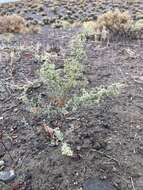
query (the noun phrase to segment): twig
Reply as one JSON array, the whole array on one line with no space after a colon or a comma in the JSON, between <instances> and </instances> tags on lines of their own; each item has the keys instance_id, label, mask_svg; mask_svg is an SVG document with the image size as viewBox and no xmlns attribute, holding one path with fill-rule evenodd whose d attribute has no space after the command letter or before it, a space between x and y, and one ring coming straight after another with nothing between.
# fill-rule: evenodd
<instances>
[{"instance_id":1,"label":"twig","mask_svg":"<svg viewBox=\"0 0 143 190\"><path fill-rule=\"evenodd\" d=\"M124 177L116 173L113 174L115 175L119 178L122 179L127 185L129 183Z\"/></svg>"},{"instance_id":2,"label":"twig","mask_svg":"<svg viewBox=\"0 0 143 190\"><path fill-rule=\"evenodd\" d=\"M120 167L120 162L116 159L112 157L111 156L106 154L106 153L99 151L95 149L91 149L91 151L96 152L112 160L118 164Z\"/></svg>"},{"instance_id":3,"label":"twig","mask_svg":"<svg viewBox=\"0 0 143 190\"><path fill-rule=\"evenodd\" d=\"M1 143L7 152L14 164L14 160L12 156L7 148L2 140L1 139Z\"/></svg>"},{"instance_id":4,"label":"twig","mask_svg":"<svg viewBox=\"0 0 143 190\"><path fill-rule=\"evenodd\" d=\"M131 179L131 183L133 188L133 190L136 190L134 184L132 177L129 179Z\"/></svg>"},{"instance_id":5,"label":"twig","mask_svg":"<svg viewBox=\"0 0 143 190\"><path fill-rule=\"evenodd\" d=\"M13 106L9 107L3 111L3 115L5 112L12 110L10 109L13 109L17 107L17 105L11 105Z\"/></svg>"},{"instance_id":6,"label":"twig","mask_svg":"<svg viewBox=\"0 0 143 190\"><path fill-rule=\"evenodd\" d=\"M135 82L139 84L143 84L143 81L134 79L133 78L134 82Z\"/></svg>"},{"instance_id":7,"label":"twig","mask_svg":"<svg viewBox=\"0 0 143 190\"><path fill-rule=\"evenodd\" d=\"M143 110L143 106L135 104L135 106L136 106L142 110Z\"/></svg>"},{"instance_id":8,"label":"twig","mask_svg":"<svg viewBox=\"0 0 143 190\"><path fill-rule=\"evenodd\" d=\"M18 165L20 157L18 157L18 158L15 163L16 163L17 167L16 165L15 169L20 168L21 168L24 162L24 160L27 156L28 158L29 153L26 154L26 152L24 157L23 155L23 159L22 157L21 162L19 166Z\"/></svg>"}]
</instances>

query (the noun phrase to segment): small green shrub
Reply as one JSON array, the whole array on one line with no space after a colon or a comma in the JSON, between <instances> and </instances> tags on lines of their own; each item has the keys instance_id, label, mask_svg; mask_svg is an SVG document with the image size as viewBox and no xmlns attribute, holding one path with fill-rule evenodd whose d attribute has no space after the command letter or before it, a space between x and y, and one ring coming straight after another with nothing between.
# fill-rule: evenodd
<instances>
[{"instance_id":1,"label":"small green shrub","mask_svg":"<svg viewBox=\"0 0 143 190\"><path fill-rule=\"evenodd\" d=\"M63 69L56 69L56 65L51 62L49 57L46 58L45 61L40 70L40 77L41 79L47 87L48 94L48 98L50 105L51 107L51 104L54 108L59 108L63 111L75 110L82 106L86 106L91 105L97 103L99 103L104 97L109 96L117 95L119 91L120 85L121 84L115 84L110 86L106 88L103 87L88 89L87 81L83 73L84 69L82 62L86 59L86 53L84 45L85 45L85 35L81 34L80 34L73 40L72 40L70 44L71 52L70 56L66 57L64 62Z\"/></svg>"},{"instance_id":2,"label":"small green shrub","mask_svg":"<svg viewBox=\"0 0 143 190\"><path fill-rule=\"evenodd\" d=\"M66 106L69 110L71 107L74 111L75 110L82 106L87 107L91 106L95 104L99 104L101 100L105 97L110 96L115 96L119 94L120 89L122 85L118 83L114 84L113 84L107 87L108 88L103 87L88 89L89 90L85 89L82 89L81 93L77 95L72 98L67 102Z\"/></svg>"},{"instance_id":3,"label":"small green shrub","mask_svg":"<svg viewBox=\"0 0 143 190\"><path fill-rule=\"evenodd\" d=\"M45 53L39 57L44 62L40 70L40 84L43 83L46 89L47 93L47 100L44 105L42 101L41 96L33 97L29 100L27 94L28 88L32 88L31 85L26 87L23 94L22 93L21 99L27 104L27 108L34 114L41 114L43 113L48 115L48 121L53 120L58 115L62 115L70 111L74 111L81 107L86 106L90 106L95 104L99 104L102 99L108 96L114 96L118 95L121 84L113 84L107 87L101 87L89 89L88 83L83 71L85 70L83 63L87 58L85 48L85 42L86 38L84 34L79 34L76 38L71 41L69 45L72 52L65 58L63 65L63 69L57 69L55 64L52 62L51 55Z\"/></svg>"},{"instance_id":4,"label":"small green shrub","mask_svg":"<svg viewBox=\"0 0 143 190\"><path fill-rule=\"evenodd\" d=\"M60 69L56 69L56 65L50 62L50 57L47 56L45 62L42 66L40 70L40 77L41 79L47 86L49 94L49 98L52 103L56 104L56 106L60 107L64 107L64 106L69 99L71 95L72 91L79 87L80 88L86 84L86 80L84 79L83 70L83 66L81 63L83 59L86 59L86 56L83 44L86 40L81 35L76 38L77 39L72 41L70 45L71 49L71 55L66 58L65 57L64 65L64 69L62 70Z\"/></svg>"},{"instance_id":5,"label":"small green shrub","mask_svg":"<svg viewBox=\"0 0 143 190\"><path fill-rule=\"evenodd\" d=\"M41 113L43 114L45 113L50 125L50 121L57 119L57 116L63 116L67 113L74 111L81 107L85 107L100 103L103 98L109 96L117 96L121 87L121 84L114 84L106 88L104 87L94 88L90 89L87 84L88 84L86 79L83 73L84 69L83 62L86 60L85 41L86 40L85 35L81 34L74 39L70 42L71 53L65 59L63 65L63 69L57 69L55 64L53 63L50 55L45 53L39 58L44 62L40 70L40 79L46 89L47 93L47 102L43 105L39 96L35 102L33 98L30 102L25 94L24 98L27 106L36 105L28 110L34 110L35 115L35 109L37 114ZM59 129L53 129L45 125L45 129L46 133L50 134L51 142L52 144L57 145L61 144L61 151L62 155L72 157L74 153L70 146L65 142L64 135ZM28 88L25 88L24 92L27 92ZM37 113L37 109L41 111ZM30 87L31 89L31 84Z\"/></svg>"}]
</instances>

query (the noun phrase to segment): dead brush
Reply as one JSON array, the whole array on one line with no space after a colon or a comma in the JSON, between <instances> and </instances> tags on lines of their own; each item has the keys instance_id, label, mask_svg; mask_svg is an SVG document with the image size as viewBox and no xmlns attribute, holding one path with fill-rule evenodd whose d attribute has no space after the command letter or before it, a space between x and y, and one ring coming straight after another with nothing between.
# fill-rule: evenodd
<instances>
[{"instance_id":1,"label":"dead brush","mask_svg":"<svg viewBox=\"0 0 143 190\"><path fill-rule=\"evenodd\" d=\"M36 33L40 31L39 30L38 26L34 26L30 25L28 28L27 23L27 21L21 16L14 14L12 15L8 15L0 16L0 34L7 33L19 33L36 32Z\"/></svg>"},{"instance_id":2,"label":"dead brush","mask_svg":"<svg viewBox=\"0 0 143 190\"><path fill-rule=\"evenodd\" d=\"M97 30L98 28L101 32L102 31L104 27L110 32L115 33L113 34L122 33L128 33L131 28L133 21L131 17L128 12L129 11L122 12L118 9L117 9L113 11L108 11L108 12L98 17L96 24Z\"/></svg>"},{"instance_id":3,"label":"dead brush","mask_svg":"<svg viewBox=\"0 0 143 190\"><path fill-rule=\"evenodd\" d=\"M132 29L133 21L132 17L129 15L128 11L121 12L119 9L115 9L107 12L101 15L97 18L97 21L89 21L88 23L84 23L83 25L88 34L90 32L94 33L96 39L99 40L106 40L111 38L112 36L117 35L129 35Z\"/></svg>"},{"instance_id":4,"label":"dead brush","mask_svg":"<svg viewBox=\"0 0 143 190\"><path fill-rule=\"evenodd\" d=\"M22 17L18 15L14 14L16 15L8 15L0 16L0 33L22 33L27 31L26 20Z\"/></svg>"}]
</instances>

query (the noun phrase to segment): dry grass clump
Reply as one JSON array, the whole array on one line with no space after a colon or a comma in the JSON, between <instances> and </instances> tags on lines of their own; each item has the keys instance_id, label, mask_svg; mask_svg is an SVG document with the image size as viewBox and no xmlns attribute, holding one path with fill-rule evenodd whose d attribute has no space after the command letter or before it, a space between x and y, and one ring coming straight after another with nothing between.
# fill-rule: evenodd
<instances>
[{"instance_id":1,"label":"dry grass clump","mask_svg":"<svg viewBox=\"0 0 143 190\"><path fill-rule=\"evenodd\" d=\"M0 16L0 33L22 33L27 32L26 20L22 17L18 15L3 15L5 16Z\"/></svg>"},{"instance_id":2,"label":"dry grass clump","mask_svg":"<svg viewBox=\"0 0 143 190\"><path fill-rule=\"evenodd\" d=\"M113 11L108 11L108 12L98 17L96 24L96 27L100 30L102 31L104 27L111 32L116 33L127 33L131 28L133 21L131 17L128 12L129 11L122 12L118 9L117 9Z\"/></svg>"},{"instance_id":3,"label":"dry grass clump","mask_svg":"<svg viewBox=\"0 0 143 190\"><path fill-rule=\"evenodd\" d=\"M94 33L97 39L105 39L109 38L114 35L119 34L127 34L131 31L133 23L133 19L132 18L129 14L128 11L122 12L118 9L113 10L115 11L109 11L101 15L97 18L97 21L89 21L88 23L84 23L83 25L87 32L88 33Z\"/></svg>"},{"instance_id":4,"label":"dry grass clump","mask_svg":"<svg viewBox=\"0 0 143 190\"><path fill-rule=\"evenodd\" d=\"M36 33L40 31L40 29L38 25L36 26L31 25L27 26L27 23L25 19L21 16L15 14L13 15L8 15L0 16L0 34L7 33L28 33L26 32Z\"/></svg>"}]
</instances>

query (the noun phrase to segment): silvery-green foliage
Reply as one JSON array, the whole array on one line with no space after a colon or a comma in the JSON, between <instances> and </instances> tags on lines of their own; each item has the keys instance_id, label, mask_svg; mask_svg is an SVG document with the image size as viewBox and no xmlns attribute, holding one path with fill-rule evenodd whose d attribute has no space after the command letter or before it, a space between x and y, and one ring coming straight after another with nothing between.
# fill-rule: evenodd
<instances>
[{"instance_id":1,"label":"silvery-green foliage","mask_svg":"<svg viewBox=\"0 0 143 190\"><path fill-rule=\"evenodd\" d=\"M81 64L83 60L85 60L87 57L85 49L86 35L84 33L78 34L75 39L74 37L71 41L69 46L71 50L71 55L76 61L77 62Z\"/></svg>"},{"instance_id":2,"label":"silvery-green foliage","mask_svg":"<svg viewBox=\"0 0 143 190\"><path fill-rule=\"evenodd\" d=\"M61 77L60 78L60 74L59 71L55 69L55 64L50 64L46 62L42 65L42 66L40 70L40 76L44 83L47 84L50 91L49 92L52 96L59 95L57 96L62 96L63 94L63 81Z\"/></svg>"},{"instance_id":3,"label":"silvery-green foliage","mask_svg":"<svg viewBox=\"0 0 143 190\"><path fill-rule=\"evenodd\" d=\"M64 69L62 70L56 69L55 64L51 63L51 60L49 56L45 59L45 63L42 66L40 70L40 74L41 78L48 87L48 92L49 96L56 100L58 103L55 107L51 107L49 111L56 110L57 113L63 113L67 110L75 110L80 107L83 106L88 106L94 104L98 104L104 97L117 95L121 86L120 84L114 84L107 87L107 88L103 87L88 89L87 88L87 81L84 76L83 73L84 68L82 62L86 58L85 43L86 38L84 34L79 34L76 38L72 39L71 44L70 42L71 53L64 61ZM60 105L59 107L57 106Z\"/></svg>"},{"instance_id":4,"label":"silvery-green foliage","mask_svg":"<svg viewBox=\"0 0 143 190\"><path fill-rule=\"evenodd\" d=\"M63 142L61 146L61 149L62 155L69 156L69 157L73 156L73 152L70 146L65 142Z\"/></svg>"},{"instance_id":5,"label":"silvery-green foliage","mask_svg":"<svg viewBox=\"0 0 143 190\"><path fill-rule=\"evenodd\" d=\"M105 87L93 88L88 90L84 89L82 89L81 93L74 96L69 100L65 106L67 109L71 110L75 110L80 107L82 106L86 107L84 106L90 106L94 104L99 104L102 99L108 96L115 96L119 94L120 89L122 85L117 83L111 85L106 88Z\"/></svg>"},{"instance_id":6,"label":"silvery-green foliage","mask_svg":"<svg viewBox=\"0 0 143 190\"><path fill-rule=\"evenodd\" d=\"M58 140L58 141L62 142L64 140L64 136L62 132L61 132L59 128L56 128L53 130L55 135Z\"/></svg>"},{"instance_id":7,"label":"silvery-green foliage","mask_svg":"<svg viewBox=\"0 0 143 190\"><path fill-rule=\"evenodd\" d=\"M71 91L77 87L85 84L85 80L83 74L83 66L81 61L84 59L85 59L86 55L85 51L84 46L85 39L83 35L78 35L76 39L72 40L71 44L70 45L71 51L71 55L64 59L64 70L56 69L55 64L52 63L50 57L51 56L47 54L45 57L45 61L40 70L40 77L45 84L46 84L48 88L49 96L58 97L62 97L64 98L68 96L71 92Z\"/></svg>"}]
</instances>

